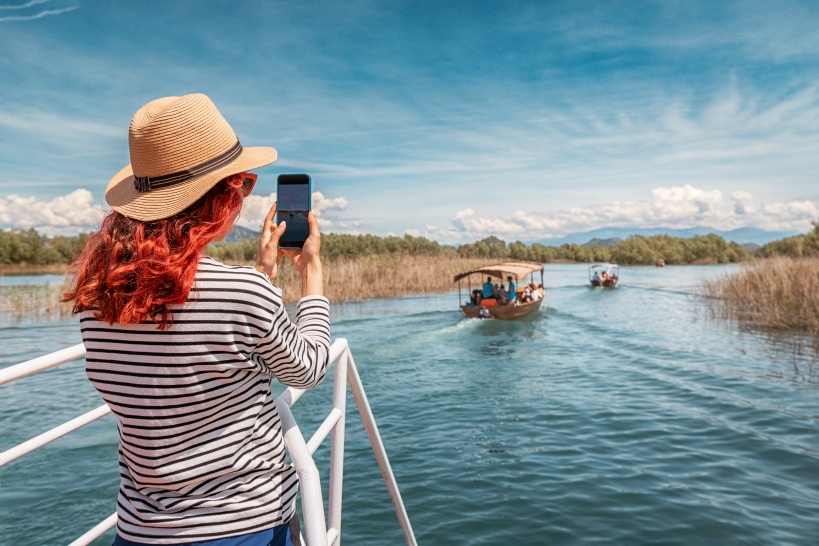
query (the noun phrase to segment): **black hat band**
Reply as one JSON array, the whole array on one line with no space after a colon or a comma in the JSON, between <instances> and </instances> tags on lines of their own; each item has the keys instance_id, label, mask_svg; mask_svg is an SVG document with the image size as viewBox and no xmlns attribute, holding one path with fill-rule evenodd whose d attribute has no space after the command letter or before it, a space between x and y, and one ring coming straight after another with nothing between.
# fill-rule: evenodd
<instances>
[{"instance_id":1,"label":"black hat band","mask_svg":"<svg viewBox=\"0 0 819 546\"><path fill-rule=\"evenodd\" d=\"M152 177L144 176L134 176L134 187L139 192L146 192L179 184L199 177L219 169L232 162L241 154L243 149L238 139L236 144L228 151L206 162L188 169L171 174Z\"/></svg>"}]
</instances>

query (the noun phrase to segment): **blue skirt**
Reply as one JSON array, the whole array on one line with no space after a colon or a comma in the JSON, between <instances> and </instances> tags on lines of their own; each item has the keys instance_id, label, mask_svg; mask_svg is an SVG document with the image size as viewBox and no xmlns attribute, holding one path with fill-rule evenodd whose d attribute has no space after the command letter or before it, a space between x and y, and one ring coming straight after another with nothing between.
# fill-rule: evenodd
<instances>
[{"instance_id":1,"label":"blue skirt","mask_svg":"<svg viewBox=\"0 0 819 546\"><path fill-rule=\"evenodd\" d=\"M185 543L184 546L294 546L291 535L289 523L285 523L278 526L263 531L232 537L220 539ZM129 541L117 535L117 536L112 546L151 546L147 544Z\"/></svg>"}]
</instances>

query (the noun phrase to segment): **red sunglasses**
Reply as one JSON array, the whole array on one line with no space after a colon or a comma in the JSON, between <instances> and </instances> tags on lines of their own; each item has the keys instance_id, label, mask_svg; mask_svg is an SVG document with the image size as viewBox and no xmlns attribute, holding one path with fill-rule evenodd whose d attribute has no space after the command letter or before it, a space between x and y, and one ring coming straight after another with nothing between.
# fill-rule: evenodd
<instances>
[{"instance_id":1,"label":"red sunglasses","mask_svg":"<svg viewBox=\"0 0 819 546\"><path fill-rule=\"evenodd\" d=\"M258 174L243 172L230 176L228 180L232 182L235 181L242 181L242 187L243 197L247 197L251 192L256 182Z\"/></svg>"}]
</instances>

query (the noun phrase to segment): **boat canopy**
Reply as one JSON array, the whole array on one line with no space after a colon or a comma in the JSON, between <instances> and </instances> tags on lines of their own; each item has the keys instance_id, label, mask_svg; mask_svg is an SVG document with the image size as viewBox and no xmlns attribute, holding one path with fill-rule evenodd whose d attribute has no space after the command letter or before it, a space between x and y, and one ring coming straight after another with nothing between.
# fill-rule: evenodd
<instances>
[{"instance_id":1,"label":"boat canopy","mask_svg":"<svg viewBox=\"0 0 819 546\"><path fill-rule=\"evenodd\" d=\"M455 275L454 280L456 282L472 274L479 273L490 276L502 278L506 275L513 275L520 279L531 273L538 271L543 271L544 267L541 263L525 261L509 261L492 265L483 266L478 268Z\"/></svg>"}]
</instances>

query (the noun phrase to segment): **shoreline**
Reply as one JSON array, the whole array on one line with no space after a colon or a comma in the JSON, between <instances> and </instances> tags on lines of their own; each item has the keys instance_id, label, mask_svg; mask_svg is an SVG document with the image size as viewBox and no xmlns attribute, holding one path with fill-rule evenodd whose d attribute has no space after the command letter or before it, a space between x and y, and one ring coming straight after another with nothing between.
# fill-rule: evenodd
<instances>
[{"instance_id":1,"label":"shoreline","mask_svg":"<svg viewBox=\"0 0 819 546\"><path fill-rule=\"evenodd\" d=\"M68 264L53 264L46 266L32 266L23 264L15 265L4 264L0 266L0 277L5 276L17 276L30 275L34 276L52 274L66 274L68 271Z\"/></svg>"},{"instance_id":2,"label":"shoreline","mask_svg":"<svg viewBox=\"0 0 819 546\"><path fill-rule=\"evenodd\" d=\"M69 268L69 264L53 264L46 266L31 266L23 264L16 265L0 264L0 277L7 276L19 276L28 275L35 276L53 274L66 274ZM473 258L421 256L421 258L427 257L445 260L453 260L465 263L477 262L481 264L490 264L510 260L512 258ZM388 259L392 256L363 256L355 258L338 258L327 260L324 264L326 268L337 262L363 260L370 258ZM695 262L682 264L667 264L661 267L703 266L720 265L727 265L711 260L699 260ZM540 262L545 265L556 264L585 264L590 265L604 262L598 261L591 261L587 262L563 259ZM654 264L617 264L617 262L610 262L624 267L649 268L658 267ZM231 265L242 265L253 266L253 262L229 261L222 262ZM734 263L752 263L754 259Z\"/></svg>"}]
</instances>

